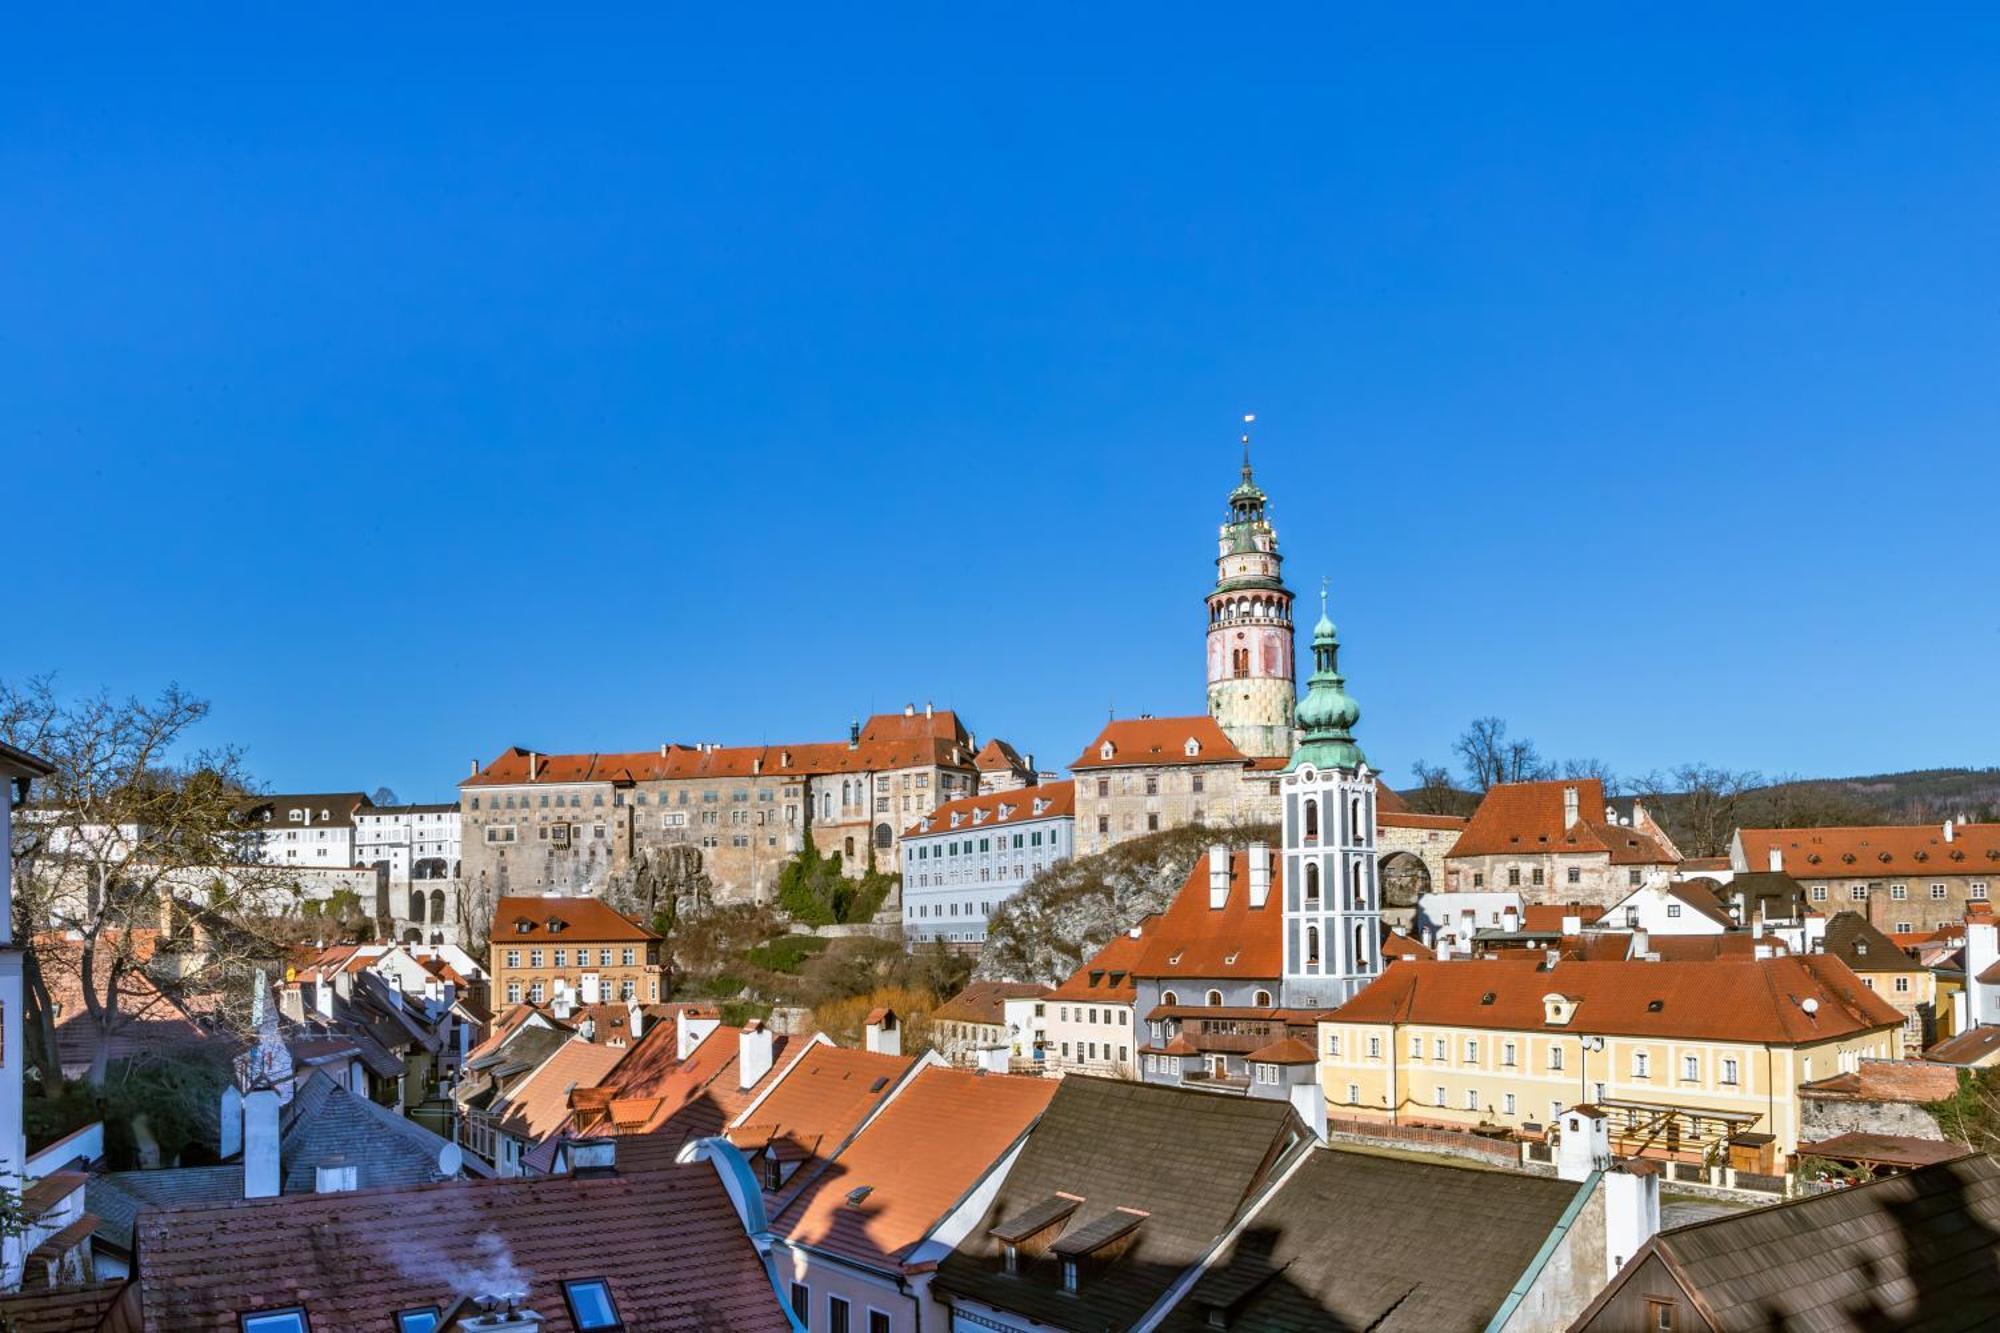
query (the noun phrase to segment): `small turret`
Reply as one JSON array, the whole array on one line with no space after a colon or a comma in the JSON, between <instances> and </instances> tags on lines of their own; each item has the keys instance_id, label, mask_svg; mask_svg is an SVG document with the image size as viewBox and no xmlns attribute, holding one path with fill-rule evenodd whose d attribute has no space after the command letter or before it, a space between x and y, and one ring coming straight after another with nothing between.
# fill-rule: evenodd
<instances>
[{"instance_id":1,"label":"small turret","mask_svg":"<svg viewBox=\"0 0 2000 1333\"><path fill-rule=\"evenodd\" d=\"M1339 642L1337 632L1326 611L1326 591L1322 588L1322 614L1314 629L1313 648L1315 667L1297 714L1304 737L1289 766L1292 770L1307 762L1322 768L1357 769L1367 761L1352 732L1361 715L1358 704L1347 692L1337 664Z\"/></svg>"}]
</instances>

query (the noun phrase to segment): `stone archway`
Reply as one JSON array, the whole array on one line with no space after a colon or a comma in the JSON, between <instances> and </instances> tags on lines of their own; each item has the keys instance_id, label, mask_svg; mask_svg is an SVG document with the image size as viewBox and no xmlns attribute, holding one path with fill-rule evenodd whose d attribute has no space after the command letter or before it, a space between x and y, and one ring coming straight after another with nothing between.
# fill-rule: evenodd
<instances>
[{"instance_id":1,"label":"stone archway","mask_svg":"<svg viewBox=\"0 0 2000 1333\"><path fill-rule=\"evenodd\" d=\"M1382 858L1378 864L1378 874L1381 887L1381 903L1384 919L1393 925L1408 927L1414 923L1419 899L1433 889L1431 871L1423 858L1412 852L1396 851Z\"/></svg>"}]
</instances>

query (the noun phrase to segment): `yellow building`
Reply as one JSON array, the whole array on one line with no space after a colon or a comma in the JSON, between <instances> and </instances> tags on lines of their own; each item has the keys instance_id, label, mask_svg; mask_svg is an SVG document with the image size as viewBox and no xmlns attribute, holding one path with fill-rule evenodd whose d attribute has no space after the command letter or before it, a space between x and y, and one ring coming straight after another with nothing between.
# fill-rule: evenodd
<instances>
[{"instance_id":1,"label":"yellow building","mask_svg":"<svg viewBox=\"0 0 2000 1333\"><path fill-rule=\"evenodd\" d=\"M1898 942L1868 923L1864 916L1847 910L1834 914L1828 922L1822 946L1825 954L1839 958L1868 987L1905 1016L1904 1042L1909 1049L1917 1050L1951 1034L1948 1017L1939 1012L1940 995L1936 976L1901 947Z\"/></svg>"},{"instance_id":2,"label":"yellow building","mask_svg":"<svg viewBox=\"0 0 2000 1333\"><path fill-rule=\"evenodd\" d=\"M1819 955L1692 962L1555 962L1530 953L1516 959L1399 962L1319 1025L1320 1071L1330 1116L1460 1128L1487 1126L1531 1133L1553 1123L1565 1107L1592 1103L1609 1111L1617 1153L1691 1161L1720 1160L1731 1137L1768 1134L1766 1159L1783 1159L1799 1143L1799 1084L1854 1068L1862 1058L1901 1058L1904 1015L1866 988L1839 960Z\"/></svg>"}]
</instances>

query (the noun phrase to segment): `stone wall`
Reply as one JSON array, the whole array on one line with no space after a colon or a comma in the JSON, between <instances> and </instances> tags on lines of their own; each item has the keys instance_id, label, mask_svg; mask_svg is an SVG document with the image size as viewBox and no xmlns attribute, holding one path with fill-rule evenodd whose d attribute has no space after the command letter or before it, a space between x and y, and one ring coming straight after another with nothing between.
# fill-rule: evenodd
<instances>
[{"instance_id":1,"label":"stone wall","mask_svg":"<svg viewBox=\"0 0 2000 1333\"><path fill-rule=\"evenodd\" d=\"M1933 1117L1920 1104L1839 1097L1816 1097L1801 1091L1802 1113L1801 1140L1809 1142L1823 1140L1847 1133L1882 1134L1943 1141L1946 1137Z\"/></svg>"},{"instance_id":2,"label":"stone wall","mask_svg":"<svg viewBox=\"0 0 2000 1333\"><path fill-rule=\"evenodd\" d=\"M1251 769L1236 762L1123 767L1110 770L1085 769L1077 773L1075 840L1077 855L1090 855L1147 833L1200 825L1222 828L1245 824L1276 824L1281 810L1277 772Z\"/></svg>"}]
</instances>

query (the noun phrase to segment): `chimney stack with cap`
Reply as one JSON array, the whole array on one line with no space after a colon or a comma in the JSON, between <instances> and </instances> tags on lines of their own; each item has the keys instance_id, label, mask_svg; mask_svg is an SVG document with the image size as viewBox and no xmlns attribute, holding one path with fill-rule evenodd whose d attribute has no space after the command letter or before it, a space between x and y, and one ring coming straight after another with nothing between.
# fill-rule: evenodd
<instances>
[{"instance_id":1,"label":"chimney stack with cap","mask_svg":"<svg viewBox=\"0 0 2000 1333\"><path fill-rule=\"evenodd\" d=\"M1270 894L1272 877L1272 858L1270 845L1259 840L1250 844L1248 849L1249 867L1249 906L1253 908L1264 908Z\"/></svg>"},{"instance_id":2,"label":"chimney stack with cap","mask_svg":"<svg viewBox=\"0 0 2000 1333\"><path fill-rule=\"evenodd\" d=\"M752 1089L769 1071L774 1061L774 1035L761 1021L753 1019L746 1023L739 1037L739 1089L746 1091Z\"/></svg>"},{"instance_id":3,"label":"chimney stack with cap","mask_svg":"<svg viewBox=\"0 0 2000 1333\"><path fill-rule=\"evenodd\" d=\"M1576 787L1570 786L1563 789L1564 814L1564 829L1573 829L1579 821L1579 792Z\"/></svg>"},{"instance_id":4,"label":"chimney stack with cap","mask_svg":"<svg viewBox=\"0 0 2000 1333\"><path fill-rule=\"evenodd\" d=\"M1208 860L1209 868L1209 906L1211 910L1219 910L1226 906L1230 880L1230 852L1224 844L1217 843L1210 847Z\"/></svg>"},{"instance_id":5,"label":"chimney stack with cap","mask_svg":"<svg viewBox=\"0 0 2000 1333\"><path fill-rule=\"evenodd\" d=\"M1768 850L1767 857L1767 869L1772 873L1782 873L1784 868L1783 861L1783 853L1781 847L1774 843Z\"/></svg>"}]
</instances>

